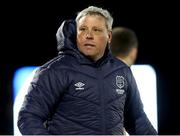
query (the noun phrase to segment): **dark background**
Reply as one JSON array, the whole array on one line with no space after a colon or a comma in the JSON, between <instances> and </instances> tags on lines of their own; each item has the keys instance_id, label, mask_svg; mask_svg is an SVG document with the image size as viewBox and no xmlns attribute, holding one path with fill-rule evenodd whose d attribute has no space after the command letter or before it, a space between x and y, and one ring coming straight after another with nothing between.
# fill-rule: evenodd
<instances>
[{"instance_id":1,"label":"dark background","mask_svg":"<svg viewBox=\"0 0 180 136\"><path fill-rule=\"evenodd\" d=\"M108 9L114 18L114 26L125 26L134 30L137 34L139 41L139 52L136 64L149 64L153 66L157 73L158 97L158 127L159 134L180 134L179 124L180 120L179 104L180 100L179 95L179 63L180 65L178 48L179 44L179 36L180 36L178 19L179 17L178 4L171 2L143 2L139 3L130 1L96 0L86 0L82 1L64 0L66 1L54 2L16 2L0 3L0 31L1 36L0 45L0 134L13 134L13 126L12 79L14 73L16 69L25 66L38 66L43 64L57 55L55 34L59 26L64 19L68 19L75 18L77 12L85 8L90 5L99 6Z\"/></svg>"}]
</instances>

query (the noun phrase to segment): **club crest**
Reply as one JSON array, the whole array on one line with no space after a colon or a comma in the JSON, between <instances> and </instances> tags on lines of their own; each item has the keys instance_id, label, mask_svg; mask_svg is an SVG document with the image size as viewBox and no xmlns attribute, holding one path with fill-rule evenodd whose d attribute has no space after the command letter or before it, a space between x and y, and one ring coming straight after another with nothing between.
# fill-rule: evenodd
<instances>
[{"instance_id":1,"label":"club crest","mask_svg":"<svg viewBox=\"0 0 180 136\"><path fill-rule=\"evenodd\" d=\"M116 84L121 90L124 86L125 82L124 81L124 77L122 76L116 76Z\"/></svg>"}]
</instances>

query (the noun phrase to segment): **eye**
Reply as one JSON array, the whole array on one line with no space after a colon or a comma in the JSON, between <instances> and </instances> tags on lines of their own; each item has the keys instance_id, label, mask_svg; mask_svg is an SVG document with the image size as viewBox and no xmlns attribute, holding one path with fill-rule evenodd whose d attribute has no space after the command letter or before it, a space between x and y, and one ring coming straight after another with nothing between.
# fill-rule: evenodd
<instances>
[{"instance_id":1,"label":"eye","mask_svg":"<svg viewBox=\"0 0 180 136\"><path fill-rule=\"evenodd\" d=\"M102 32L102 29L98 28L94 28L93 31L98 32Z\"/></svg>"},{"instance_id":2,"label":"eye","mask_svg":"<svg viewBox=\"0 0 180 136\"><path fill-rule=\"evenodd\" d=\"M80 27L79 30L82 31L86 31L88 29L84 27Z\"/></svg>"},{"instance_id":3,"label":"eye","mask_svg":"<svg viewBox=\"0 0 180 136\"><path fill-rule=\"evenodd\" d=\"M95 27L95 28L92 29L93 34L98 35L102 34L103 30L103 29Z\"/></svg>"}]
</instances>

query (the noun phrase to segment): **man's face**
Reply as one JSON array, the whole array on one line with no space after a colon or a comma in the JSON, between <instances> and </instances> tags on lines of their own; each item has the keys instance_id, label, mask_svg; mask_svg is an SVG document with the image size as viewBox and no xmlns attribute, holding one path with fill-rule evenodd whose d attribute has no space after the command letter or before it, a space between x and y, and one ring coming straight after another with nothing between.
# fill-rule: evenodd
<instances>
[{"instance_id":1,"label":"man's face","mask_svg":"<svg viewBox=\"0 0 180 136\"><path fill-rule=\"evenodd\" d=\"M111 37L111 32L107 30L106 24L105 22L105 18L101 17L103 16L95 15L89 15L82 17L77 24L77 46L81 53L82 53L86 56L94 60L95 61L101 58L104 54L106 48L107 42L110 42L112 35Z\"/></svg>"}]
</instances>

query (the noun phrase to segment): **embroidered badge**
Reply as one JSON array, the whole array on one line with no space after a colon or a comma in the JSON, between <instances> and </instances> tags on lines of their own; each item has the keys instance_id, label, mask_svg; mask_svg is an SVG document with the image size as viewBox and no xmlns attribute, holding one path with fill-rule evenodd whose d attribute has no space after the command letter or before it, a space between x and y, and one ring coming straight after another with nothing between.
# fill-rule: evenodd
<instances>
[{"instance_id":1,"label":"embroidered badge","mask_svg":"<svg viewBox=\"0 0 180 136\"><path fill-rule=\"evenodd\" d=\"M123 90L125 83L125 81L123 80L125 80L123 76L116 76L116 84L118 88L117 90L116 88L116 92L119 94L123 94L124 92L124 88Z\"/></svg>"}]
</instances>

